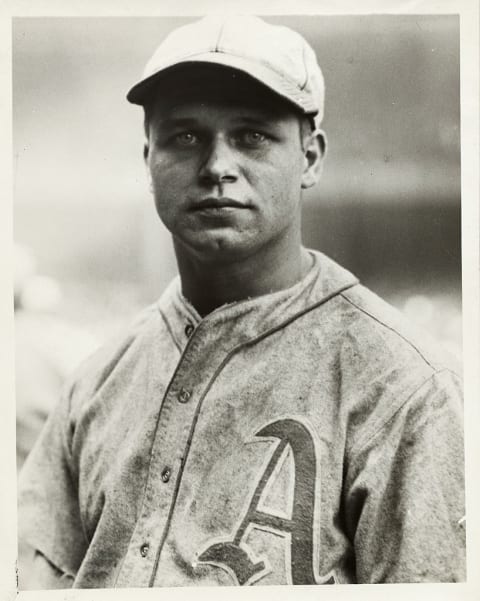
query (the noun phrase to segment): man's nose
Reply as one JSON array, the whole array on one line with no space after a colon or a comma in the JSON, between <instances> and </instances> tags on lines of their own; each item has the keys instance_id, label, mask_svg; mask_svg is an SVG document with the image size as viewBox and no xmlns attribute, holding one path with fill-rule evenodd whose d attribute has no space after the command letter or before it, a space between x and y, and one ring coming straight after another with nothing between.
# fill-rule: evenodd
<instances>
[{"instance_id":1,"label":"man's nose","mask_svg":"<svg viewBox=\"0 0 480 601\"><path fill-rule=\"evenodd\" d=\"M230 183L235 182L238 178L238 169L234 150L229 145L227 140L223 136L219 136L212 139L205 152L199 172L199 176L202 181L209 183Z\"/></svg>"}]
</instances>

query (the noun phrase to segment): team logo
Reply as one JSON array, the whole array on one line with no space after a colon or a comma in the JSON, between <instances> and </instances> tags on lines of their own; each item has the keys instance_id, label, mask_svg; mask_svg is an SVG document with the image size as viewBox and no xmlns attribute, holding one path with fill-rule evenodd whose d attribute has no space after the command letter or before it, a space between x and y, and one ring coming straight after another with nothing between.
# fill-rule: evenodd
<instances>
[{"instance_id":1,"label":"team logo","mask_svg":"<svg viewBox=\"0 0 480 601\"><path fill-rule=\"evenodd\" d=\"M317 476L318 464L314 438L306 425L296 420L288 418L279 420L268 424L255 433L256 437L270 439L276 446L259 480L247 509L238 527L230 540L214 542L199 554L198 562L218 566L229 572L239 585L248 585L260 579L271 571L266 557L255 557L245 540L252 528L263 530L279 534L289 541L287 548L287 578L290 584L331 584L335 582L333 576L322 577L316 572L319 561L318 524L317 507L320 498L316 487L319 480ZM263 492L278 472L278 467L288 451L292 453L294 469L293 500L289 516L283 516L264 510L261 501Z\"/></svg>"}]
</instances>

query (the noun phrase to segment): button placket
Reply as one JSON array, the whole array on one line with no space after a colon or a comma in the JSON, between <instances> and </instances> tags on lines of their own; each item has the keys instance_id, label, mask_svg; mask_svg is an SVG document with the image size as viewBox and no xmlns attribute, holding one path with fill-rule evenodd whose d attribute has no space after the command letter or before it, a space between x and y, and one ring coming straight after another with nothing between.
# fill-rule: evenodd
<instances>
[{"instance_id":1,"label":"button placket","mask_svg":"<svg viewBox=\"0 0 480 601\"><path fill-rule=\"evenodd\" d=\"M202 397L203 388L215 371L214 363L210 364L208 369L200 369L201 378L195 381L195 390L189 387L196 365L202 365L205 361L205 340L199 331L197 336L190 340L187 348L177 368L174 380L170 382L169 390L163 401L158 429L155 436L151 465L141 514L133 535L129 552L130 558L122 570L122 578L118 581L124 584L131 575L128 570L143 569L137 564L140 560L143 566L151 570L157 560L157 554L162 552L156 545L162 541L164 531L169 525L168 520L176 488L173 484L181 475L180 465L187 454L187 446L191 430L192 421L197 409L196 405ZM144 557L139 551L146 540L156 540L149 548Z\"/></svg>"},{"instance_id":2,"label":"button placket","mask_svg":"<svg viewBox=\"0 0 480 601\"><path fill-rule=\"evenodd\" d=\"M190 337L180 361L176 368L174 378L170 383L161 404L158 427L154 435L149 473L139 517L134 529L127 554L117 581L117 586L127 586L134 576L147 587L162 550L161 546L165 532L169 527L169 519L177 488L177 480L182 477L182 466L188 453L187 448L194 417L204 388L215 372L216 361L205 363L207 358L205 351L210 344L201 327L194 327L195 336ZM216 344L212 350L221 354L221 350ZM201 375L194 379L195 372Z\"/></svg>"},{"instance_id":3,"label":"button placket","mask_svg":"<svg viewBox=\"0 0 480 601\"><path fill-rule=\"evenodd\" d=\"M127 586L131 580L134 573L138 581L147 586L155 563L157 551L157 542L161 540L168 521L168 517L175 490L173 477L175 466L180 465L188 439L189 429L186 425L189 421L188 415L193 414L194 408L192 404L187 413L179 410L179 405L173 387L164 401L160 418L160 422L153 445L150 471L148 477L142 509L129 546L129 550L117 582L117 586ZM175 440L169 439L175 435ZM167 457L169 462L165 463Z\"/></svg>"},{"instance_id":4,"label":"button placket","mask_svg":"<svg viewBox=\"0 0 480 601\"><path fill-rule=\"evenodd\" d=\"M192 391L182 387L178 388L173 381L171 387L164 401L158 429L155 438L151 467L145 495L143 507L130 548L130 559L126 561L122 570L122 578L118 580L124 586L131 574L140 559L145 568L152 569L158 551L157 544L144 548L146 537L160 542L164 531L168 523L168 517L174 494L176 488L172 484L177 476L176 471L184 456L189 436L191 419L195 413L195 403L187 403L193 399ZM176 378L179 382L184 380L189 370L190 360L183 365L179 367ZM185 404L185 410L180 410L179 403ZM197 352L193 351L193 357L197 356ZM169 463L164 463L167 458Z\"/></svg>"}]
</instances>

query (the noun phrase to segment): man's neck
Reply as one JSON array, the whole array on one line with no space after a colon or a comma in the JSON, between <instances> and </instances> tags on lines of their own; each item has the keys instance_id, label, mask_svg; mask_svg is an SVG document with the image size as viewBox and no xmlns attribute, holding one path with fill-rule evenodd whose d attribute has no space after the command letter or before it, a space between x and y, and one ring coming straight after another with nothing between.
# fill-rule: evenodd
<instances>
[{"instance_id":1,"label":"man's neck","mask_svg":"<svg viewBox=\"0 0 480 601\"><path fill-rule=\"evenodd\" d=\"M224 304L256 297L288 288L292 286L305 276L311 265L312 258L299 242L290 249L271 248L265 249L254 256L228 262L224 261L202 261L185 252L177 246L175 247L182 286L182 293L195 308L202 317Z\"/></svg>"}]
</instances>

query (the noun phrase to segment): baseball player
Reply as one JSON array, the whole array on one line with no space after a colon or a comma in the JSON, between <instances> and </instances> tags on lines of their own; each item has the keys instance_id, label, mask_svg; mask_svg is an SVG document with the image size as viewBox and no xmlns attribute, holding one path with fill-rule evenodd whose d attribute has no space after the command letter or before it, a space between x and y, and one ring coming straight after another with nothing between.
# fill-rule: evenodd
<instances>
[{"instance_id":1,"label":"baseball player","mask_svg":"<svg viewBox=\"0 0 480 601\"><path fill-rule=\"evenodd\" d=\"M403 582L453 582L465 580L464 496L461 387L458 372L392 308L360 284L355 276L325 256L302 247L300 232L301 194L319 178L326 144L321 124L324 99L323 78L312 49L299 34L252 17L206 18L170 33L147 64L143 77L128 93L128 101L145 107L145 160L157 211L172 236L180 273L159 300L143 312L125 333L88 359L73 378L26 463L20 483L20 526L35 553L36 588L310 584Z\"/></svg>"}]
</instances>

